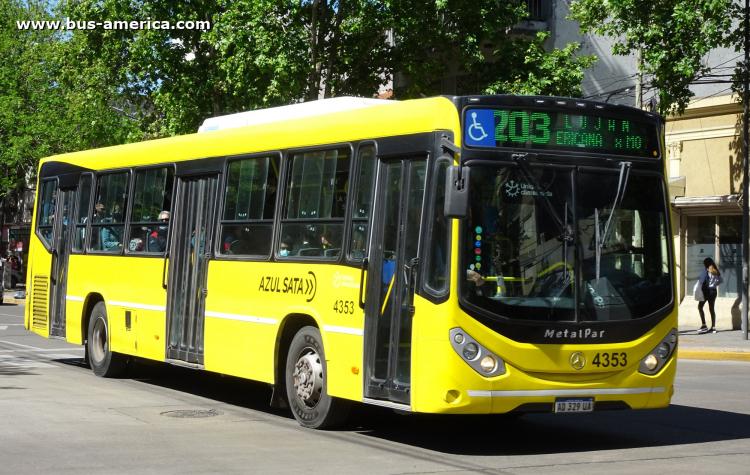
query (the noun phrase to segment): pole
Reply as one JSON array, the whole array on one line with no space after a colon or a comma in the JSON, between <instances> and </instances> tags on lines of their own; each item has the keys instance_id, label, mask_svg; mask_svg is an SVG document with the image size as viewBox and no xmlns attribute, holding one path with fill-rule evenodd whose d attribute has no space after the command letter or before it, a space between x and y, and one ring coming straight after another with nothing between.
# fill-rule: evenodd
<instances>
[{"instance_id":1,"label":"pole","mask_svg":"<svg viewBox=\"0 0 750 475\"><path fill-rule=\"evenodd\" d=\"M749 210L750 192L750 179L748 153L748 121L749 117L748 102L750 98L750 80L748 73L750 42L749 20L750 0L745 0L744 23L744 54L743 77L744 86L743 103L743 231L742 254L743 283L742 290L742 340L748 340L748 289L749 281L748 264L750 256L750 215Z\"/></svg>"},{"instance_id":2,"label":"pole","mask_svg":"<svg viewBox=\"0 0 750 475\"><path fill-rule=\"evenodd\" d=\"M642 65L642 57L643 51L642 47L637 48L636 64L637 70L636 74L637 80L636 84L635 89L636 102L635 107L642 110L642 75L641 71Z\"/></svg>"}]
</instances>

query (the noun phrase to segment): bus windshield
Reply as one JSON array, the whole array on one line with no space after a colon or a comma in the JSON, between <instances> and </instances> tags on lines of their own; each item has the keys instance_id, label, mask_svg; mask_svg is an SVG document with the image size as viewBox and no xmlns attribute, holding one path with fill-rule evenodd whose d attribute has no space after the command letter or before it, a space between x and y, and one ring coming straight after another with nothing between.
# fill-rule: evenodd
<instances>
[{"instance_id":1,"label":"bus windshield","mask_svg":"<svg viewBox=\"0 0 750 475\"><path fill-rule=\"evenodd\" d=\"M619 185L624 184L619 169L586 171L557 167L472 167L470 216L465 220L461 250L466 276L461 278L464 301L496 317L515 320L556 321L592 321L631 320L645 317L668 305L672 299L672 290L663 179L656 175L631 172L620 200L616 200ZM607 220L610 224L605 235Z\"/></svg>"}]
</instances>

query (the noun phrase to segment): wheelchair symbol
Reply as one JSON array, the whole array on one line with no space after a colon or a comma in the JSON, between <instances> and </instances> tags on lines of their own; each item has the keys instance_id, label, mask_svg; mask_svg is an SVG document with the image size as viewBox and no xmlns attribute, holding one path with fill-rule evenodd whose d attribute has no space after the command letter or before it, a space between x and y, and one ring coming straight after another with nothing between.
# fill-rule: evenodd
<instances>
[{"instance_id":1,"label":"wheelchair symbol","mask_svg":"<svg viewBox=\"0 0 750 475\"><path fill-rule=\"evenodd\" d=\"M477 123L477 115L476 111L471 113L473 123L469 126L468 131L469 137L473 140L478 142L482 140L488 136L485 132L481 123ZM481 135L479 137L475 136L475 132Z\"/></svg>"}]
</instances>

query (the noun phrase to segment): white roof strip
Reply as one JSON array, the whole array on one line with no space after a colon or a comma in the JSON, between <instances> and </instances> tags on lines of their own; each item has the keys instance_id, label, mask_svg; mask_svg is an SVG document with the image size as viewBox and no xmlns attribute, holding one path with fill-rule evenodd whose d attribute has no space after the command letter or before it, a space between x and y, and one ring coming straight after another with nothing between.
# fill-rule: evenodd
<instances>
[{"instance_id":1,"label":"white roof strip","mask_svg":"<svg viewBox=\"0 0 750 475\"><path fill-rule=\"evenodd\" d=\"M338 97L264 109L255 110L206 119L198 129L199 133L230 129L247 126L271 123L286 120L310 117L393 103L392 100L375 99L355 97Z\"/></svg>"}]
</instances>

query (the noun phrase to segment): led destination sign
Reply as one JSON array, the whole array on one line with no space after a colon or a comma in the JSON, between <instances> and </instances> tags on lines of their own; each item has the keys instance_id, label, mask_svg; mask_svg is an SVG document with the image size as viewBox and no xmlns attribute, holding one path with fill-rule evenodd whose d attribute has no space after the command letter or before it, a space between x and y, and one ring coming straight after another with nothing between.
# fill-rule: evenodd
<instances>
[{"instance_id":1,"label":"led destination sign","mask_svg":"<svg viewBox=\"0 0 750 475\"><path fill-rule=\"evenodd\" d=\"M656 127L652 124L630 120L572 113L568 111L543 111L504 109L468 109L464 118L464 140L467 146L484 147L508 147L546 150L575 151L654 158L658 157L659 143Z\"/></svg>"}]
</instances>

